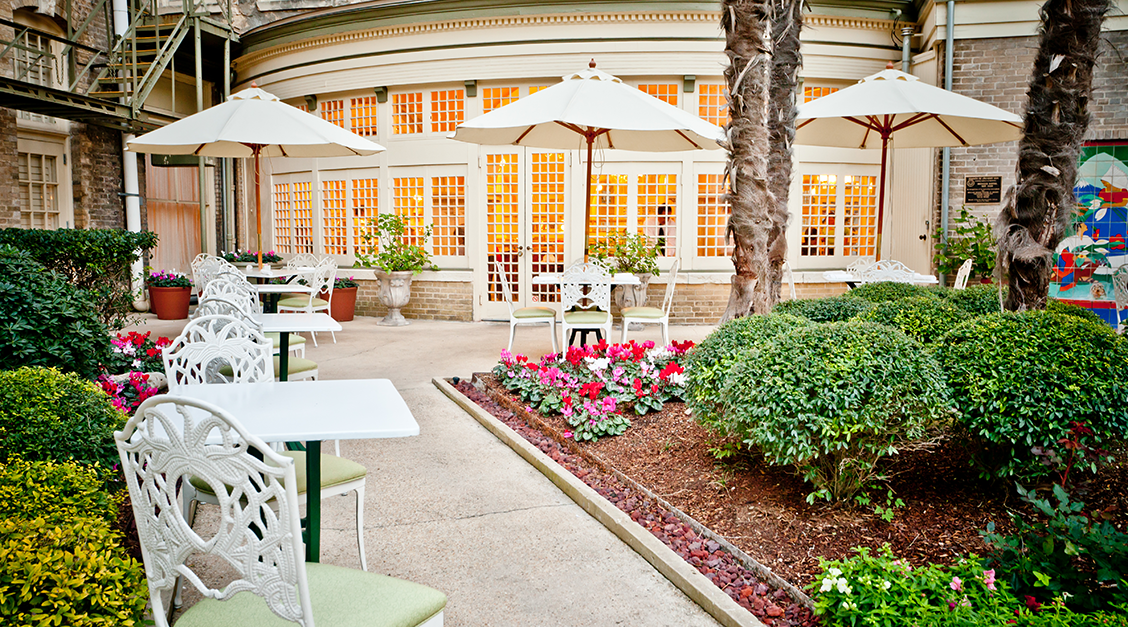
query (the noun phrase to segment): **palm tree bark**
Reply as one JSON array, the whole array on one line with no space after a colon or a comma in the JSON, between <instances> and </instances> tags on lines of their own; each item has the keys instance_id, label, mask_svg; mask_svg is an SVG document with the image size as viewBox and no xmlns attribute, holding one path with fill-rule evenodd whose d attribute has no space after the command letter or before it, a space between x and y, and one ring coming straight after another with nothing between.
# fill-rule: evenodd
<instances>
[{"instance_id":1,"label":"palm tree bark","mask_svg":"<svg viewBox=\"0 0 1128 627\"><path fill-rule=\"evenodd\" d=\"M786 233L790 215L788 206L792 172L793 157L792 144L794 139L798 80L798 71L802 64L800 49L800 34L802 26L802 0L775 0L772 7L773 13L772 30L774 42L769 108L769 125L770 147L768 170L770 189L774 198L774 206L770 216L771 222L768 245L769 265L768 286L770 290L769 310L779 300L783 266L787 256L787 244Z\"/></svg>"},{"instance_id":2,"label":"palm tree bark","mask_svg":"<svg viewBox=\"0 0 1128 627\"><path fill-rule=\"evenodd\" d=\"M768 106L772 66L772 44L769 0L723 0L721 24L726 36L726 52L730 62L725 71L728 88L729 123L726 127L726 145L729 155L726 173L730 189L725 198L732 210L726 232L734 244L732 259L735 270L728 304L721 322L758 311L771 311L770 280L755 280L770 277L769 245L772 224L771 217L775 202L768 180L769 143Z\"/></svg>"},{"instance_id":3,"label":"palm tree bark","mask_svg":"<svg viewBox=\"0 0 1128 627\"><path fill-rule=\"evenodd\" d=\"M1041 9L1040 45L1029 86L1024 119L1024 135L1019 144L1017 183L1007 193L1006 201L996 224L999 251L996 272L1000 280L1005 273L1009 286L1005 307L1010 310L1044 309L1047 301L1053 254L1071 220L1076 202L1073 192L1080 149L1090 120L1088 105L1092 89L1093 70L1100 41L1100 29L1111 0L1047 0Z\"/></svg>"}]
</instances>

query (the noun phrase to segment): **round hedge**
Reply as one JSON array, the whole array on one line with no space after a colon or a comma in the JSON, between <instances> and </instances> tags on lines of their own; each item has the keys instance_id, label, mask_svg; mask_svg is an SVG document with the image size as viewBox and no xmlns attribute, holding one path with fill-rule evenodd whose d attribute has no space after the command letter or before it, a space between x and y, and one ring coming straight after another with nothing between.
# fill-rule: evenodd
<instances>
[{"instance_id":1,"label":"round hedge","mask_svg":"<svg viewBox=\"0 0 1128 627\"><path fill-rule=\"evenodd\" d=\"M758 350L746 352L734 366L722 394L725 401L725 418L731 432L741 435L748 446L758 448L772 464L792 464L815 487L816 495L837 499L849 496L875 478L878 459L895 453L902 444L921 439L930 428L942 425L951 416L951 401L938 364L922 346L896 329L863 320L798 328L771 341Z\"/></svg>"},{"instance_id":2,"label":"round hedge","mask_svg":"<svg viewBox=\"0 0 1128 627\"><path fill-rule=\"evenodd\" d=\"M991 284L968 285L964 290L958 290L945 288L937 293L951 304L974 315L984 315L1001 312L1001 309L998 286ZM1003 286L1003 298L1005 299L1008 287Z\"/></svg>"},{"instance_id":3,"label":"round hedge","mask_svg":"<svg viewBox=\"0 0 1128 627\"><path fill-rule=\"evenodd\" d=\"M683 365L686 370L686 404L693 412L695 419L705 426L717 431L724 431L720 413L723 399L721 392L731 365L743 352L760 346L771 339L795 328L814 324L809 320L786 314L773 313L765 316L753 315L731 320L721 325L700 343L691 349Z\"/></svg>"},{"instance_id":4,"label":"round hedge","mask_svg":"<svg viewBox=\"0 0 1128 627\"><path fill-rule=\"evenodd\" d=\"M72 461L99 466L108 472L119 460L112 433L124 426L126 415L114 407L109 396L98 386L72 373L64 374L54 369L26 367L11 371L0 371L0 462L18 456L30 461Z\"/></svg>"},{"instance_id":5,"label":"round hedge","mask_svg":"<svg viewBox=\"0 0 1128 627\"><path fill-rule=\"evenodd\" d=\"M110 353L109 330L98 317L102 307L91 300L87 292L74 287L58 274L47 270L27 253L8 246L0 246L0 360L3 368L10 369L22 366L41 366L76 372L89 379L97 376L100 364L108 360Z\"/></svg>"},{"instance_id":6,"label":"round hedge","mask_svg":"<svg viewBox=\"0 0 1128 627\"><path fill-rule=\"evenodd\" d=\"M808 319L814 322L837 322L849 320L872 305L869 301L844 295L824 298L789 300L778 303L773 309L773 313L786 314Z\"/></svg>"},{"instance_id":7,"label":"round hedge","mask_svg":"<svg viewBox=\"0 0 1128 627\"><path fill-rule=\"evenodd\" d=\"M921 297L936 298L935 294L927 287L906 283L884 281L879 282L863 284L847 292L848 296L876 303L905 298Z\"/></svg>"},{"instance_id":8,"label":"round hedge","mask_svg":"<svg viewBox=\"0 0 1128 627\"><path fill-rule=\"evenodd\" d=\"M859 320L874 322L898 329L910 337L924 344L929 344L937 341L952 328L970 318L971 314L940 299L932 298L914 297L877 303L857 316Z\"/></svg>"},{"instance_id":9,"label":"round hedge","mask_svg":"<svg viewBox=\"0 0 1128 627\"><path fill-rule=\"evenodd\" d=\"M1088 425L1097 441L1121 441L1128 435L1128 343L1107 325L1072 316L1043 311L1028 311L1019 313L1000 313L974 319L952 330L935 349L968 432L984 446L978 458L984 473L1002 477L1018 475L1043 475L1051 470L1035 462L1030 449L1035 446L1053 446L1068 433L1071 420Z\"/></svg>"}]
</instances>

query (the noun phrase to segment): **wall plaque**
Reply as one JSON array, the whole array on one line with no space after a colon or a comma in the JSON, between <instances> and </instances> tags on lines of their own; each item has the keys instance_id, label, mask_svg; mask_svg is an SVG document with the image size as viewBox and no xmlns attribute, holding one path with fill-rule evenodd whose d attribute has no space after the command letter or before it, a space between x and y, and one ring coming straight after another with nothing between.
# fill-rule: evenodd
<instances>
[{"instance_id":1,"label":"wall plaque","mask_svg":"<svg viewBox=\"0 0 1128 627\"><path fill-rule=\"evenodd\" d=\"M999 204L1001 200L1001 176L966 176L965 181L965 204Z\"/></svg>"}]
</instances>

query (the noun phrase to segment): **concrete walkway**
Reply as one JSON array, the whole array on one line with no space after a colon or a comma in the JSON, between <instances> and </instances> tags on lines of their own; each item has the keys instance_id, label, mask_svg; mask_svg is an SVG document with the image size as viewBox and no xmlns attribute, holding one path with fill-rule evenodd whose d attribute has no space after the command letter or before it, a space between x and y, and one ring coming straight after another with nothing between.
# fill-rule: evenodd
<instances>
[{"instance_id":1,"label":"concrete walkway","mask_svg":"<svg viewBox=\"0 0 1128 627\"><path fill-rule=\"evenodd\" d=\"M690 627L718 624L635 553L432 385L432 377L465 376L492 368L508 340L508 324L416 321L404 328L379 327L374 318L359 318L344 325L335 345L328 334L318 334L318 348L307 342L307 358L317 361L322 379L387 378L395 383L420 425L421 436L394 440L342 441L342 454L368 467L365 513L365 540L369 570L429 585L447 593L446 625L451 627L655 625ZM350 495L325 501L323 507L322 562L359 569L355 539L354 498ZM538 356L551 350L547 328L519 328L513 351ZM173 337L184 323L159 321L148 315L141 325L128 328ZM703 339L712 327L671 327L671 339ZM630 335L633 339L661 341L656 325ZM202 524L207 524L206 506L201 508Z\"/></svg>"}]
</instances>

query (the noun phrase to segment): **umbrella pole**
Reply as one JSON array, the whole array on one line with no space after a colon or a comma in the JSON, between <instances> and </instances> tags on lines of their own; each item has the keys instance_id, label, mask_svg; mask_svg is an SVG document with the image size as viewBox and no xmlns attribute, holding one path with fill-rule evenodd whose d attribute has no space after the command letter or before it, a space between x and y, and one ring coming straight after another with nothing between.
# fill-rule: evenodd
<instances>
[{"instance_id":1,"label":"umbrella pole","mask_svg":"<svg viewBox=\"0 0 1128 627\"><path fill-rule=\"evenodd\" d=\"M594 137L589 134L586 136L587 142L587 163L586 170L587 174L585 183L586 195L585 220L584 227L584 261L587 262L589 254L589 242L590 236L589 229L591 209L591 187L592 165L593 147Z\"/></svg>"},{"instance_id":2,"label":"umbrella pole","mask_svg":"<svg viewBox=\"0 0 1128 627\"><path fill-rule=\"evenodd\" d=\"M252 148L254 156L254 178L256 213L257 226L258 262L258 266L260 270L263 268L262 253L262 230L261 207L260 163L260 155L261 147L256 145Z\"/></svg>"},{"instance_id":3,"label":"umbrella pole","mask_svg":"<svg viewBox=\"0 0 1128 627\"><path fill-rule=\"evenodd\" d=\"M882 152L880 169L878 214L877 219L876 253L875 260L881 260L882 233L883 229L887 157L888 151L888 134L883 132L882 135Z\"/></svg>"}]
</instances>

